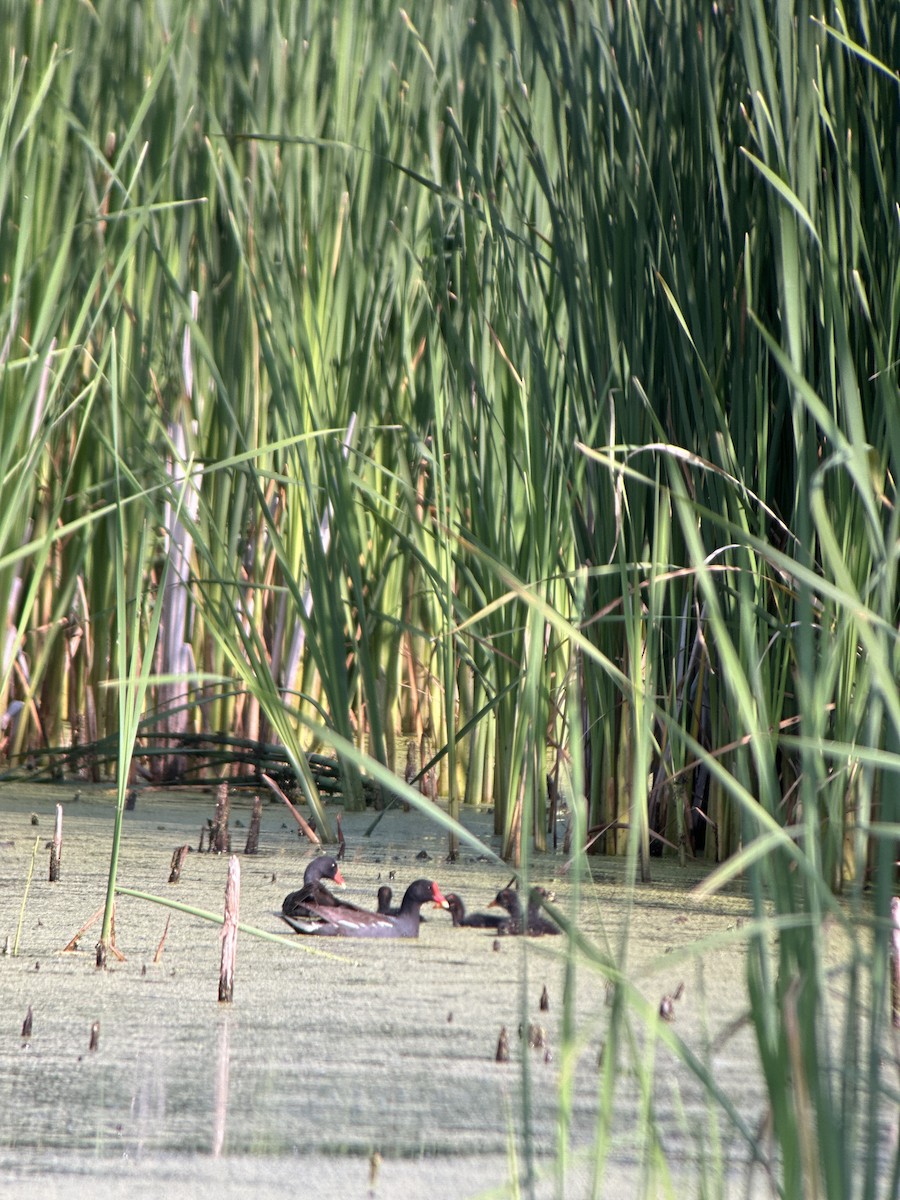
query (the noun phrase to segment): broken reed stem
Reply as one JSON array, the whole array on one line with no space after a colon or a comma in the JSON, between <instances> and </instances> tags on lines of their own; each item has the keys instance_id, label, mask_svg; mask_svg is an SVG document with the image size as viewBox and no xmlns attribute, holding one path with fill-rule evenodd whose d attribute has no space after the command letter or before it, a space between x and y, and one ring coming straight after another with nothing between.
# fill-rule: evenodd
<instances>
[{"instance_id":1,"label":"broken reed stem","mask_svg":"<svg viewBox=\"0 0 900 1200\"><path fill-rule=\"evenodd\" d=\"M321 845L321 840L314 830L288 798L286 794L271 777L264 773L260 777L275 795L285 803L303 832L310 842L317 845Z\"/></svg>"},{"instance_id":2,"label":"broken reed stem","mask_svg":"<svg viewBox=\"0 0 900 1200\"><path fill-rule=\"evenodd\" d=\"M247 855L255 855L258 851L262 801L260 796L256 795L253 801L253 805L249 829L244 853Z\"/></svg>"},{"instance_id":3,"label":"broken reed stem","mask_svg":"<svg viewBox=\"0 0 900 1200\"><path fill-rule=\"evenodd\" d=\"M106 969L108 953L112 953L118 962L126 962L126 956L117 948L115 938L115 903L110 916L110 935L108 945L101 938L96 945L96 964L98 969ZM101 913L105 912L105 903L75 937L65 949L75 949L75 943L82 932L92 924Z\"/></svg>"},{"instance_id":4,"label":"broken reed stem","mask_svg":"<svg viewBox=\"0 0 900 1200\"><path fill-rule=\"evenodd\" d=\"M153 960L154 965L158 964L161 960L162 955L167 937L171 917L171 913L167 917L165 927L161 938L158 944Z\"/></svg>"},{"instance_id":5,"label":"broken reed stem","mask_svg":"<svg viewBox=\"0 0 900 1200\"><path fill-rule=\"evenodd\" d=\"M173 853L171 861L168 883L173 884L178 883L183 866L190 849L188 843L176 848Z\"/></svg>"},{"instance_id":6,"label":"broken reed stem","mask_svg":"<svg viewBox=\"0 0 900 1200\"><path fill-rule=\"evenodd\" d=\"M74 951L77 947L77 943L82 936L102 915L105 908L105 903L94 912L70 940L63 948L63 952L69 952Z\"/></svg>"},{"instance_id":7,"label":"broken reed stem","mask_svg":"<svg viewBox=\"0 0 900 1200\"><path fill-rule=\"evenodd\" d=\"M233 998L234 975L237 941L239 913L240 885L240 864L237 856L231 856L226 887L224 921L222 933L222 947L218 997L220 1002L231 1002Z\"/></svg>"},{"instance_id":8,"label":"broken reed stem","mask_svg":"<svg viewBox=\"0 0 900 1200\"><path fill-rule=\"evenodd\" d=\"M49 872L49 879L50 883L59 882L61 855L63 808L62 804L57 804L54 834L51 846Z\"/></svg>"},{"instance_id":9,"label":"broken reed stem","mask_svg":"<svg viewBox=\"0 0 900 1200\"><path fill-rule=\"evenodd\" d=\"M894 896L891 901L891 915L893 927L891 939L891 986L892 1008L892 1023L895 1028L900 1028L900 897Z\"/></svg>"},{"instance_id":10,"label":"broken reed stem","mask_svg":"<svg viewBox=\"0 0 900 1200\"><path fill-rule=\"evenodd\" d=\"M15 939L12 952L13 956L17 956L20 938L23 925L26 905L29 892L33 876L36 859L40 843L40 834L35 839L31 861L26 879L20 910Z\"/></svg>"}]
</instances>

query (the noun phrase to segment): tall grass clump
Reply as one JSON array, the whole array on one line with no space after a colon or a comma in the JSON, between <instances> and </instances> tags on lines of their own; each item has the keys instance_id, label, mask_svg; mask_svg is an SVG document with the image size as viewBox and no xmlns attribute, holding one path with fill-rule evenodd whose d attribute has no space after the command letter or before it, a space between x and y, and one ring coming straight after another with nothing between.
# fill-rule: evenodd
<instances>
[{"instance_id":1,"label":"tall grass clump","mask_svg":"<svg viewBox=\"0 0 900 1200\"><path fill-rule=\"evenodd\" d=\"M749 1003L771 1102L774 1174L782 1194L877 1195L889 921L898 819L898 420L900 27L889 4L789 3L434 4L425 15L374 0L349 20L325 4L134 6L54 0L39 6L1 5L0 25L10 52L0 110L0 471L9 500L0 516L0 599L8 616L0 695L11 762L74 743L80 771L100 778L133 737L151 778L190 778L186 739L225 735L283 747L327 838L332 832L304 752L327 746L342 758L349 804L362 804L364 774L389 784L410 745L410 776L433 763L452 817L463 803L492 803L500 851L527 876L531 852L553 844L562 794L576 851L626 855L629 880L648 879L657 853L709 859L710 886L744 875L755 907L747 938ZM840 1008L824 964L829 927L853 935ZM117 697L140 678L145 701L123 714ZM620 991L617 1029L635 1005Z\"/></svg>"}]
</instances>

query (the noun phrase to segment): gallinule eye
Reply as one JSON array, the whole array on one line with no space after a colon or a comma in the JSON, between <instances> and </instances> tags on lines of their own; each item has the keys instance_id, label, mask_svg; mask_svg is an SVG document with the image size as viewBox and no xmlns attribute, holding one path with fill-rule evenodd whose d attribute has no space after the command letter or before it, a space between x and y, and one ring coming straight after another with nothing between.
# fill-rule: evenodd
<instances>
[{"instance_id":1,"label":"gallinule eye","mask_svg":"<svg viewBox=\"0 0 900 1200\"><path fill-rule=\"evenodd\" d=\"M405 938L418 937L421 905L430 901L441 907L447 907L447 902L436 883L422 879L411 884L407 890L396 916L343 907L304 905L304 912L294 917L282 911L282 917L296 932L309 935L352 937L388 937Z\"/></svg>"},{"instance_id":2,"label":"gallinule eye","mask_svg":"<svg viewBox=\"0 0 900 1200\"><path fill-rule=\"evenodd\" d=\"M496 929L507 919L497 914L489 914L481 913L467 914L464 903L460 897L453 893L447 893L446 899L454 926L486 928Z\"/></svg>"}]
</instances>

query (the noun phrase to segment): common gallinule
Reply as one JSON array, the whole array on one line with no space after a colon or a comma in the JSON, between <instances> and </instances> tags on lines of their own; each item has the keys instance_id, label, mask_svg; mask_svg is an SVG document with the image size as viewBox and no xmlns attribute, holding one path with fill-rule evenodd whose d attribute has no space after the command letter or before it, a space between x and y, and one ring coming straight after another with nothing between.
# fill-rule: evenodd
<instances>
[{"instance_id":1,"label":"common gallinule","mask_svg":"<svg viewBox=\"0 0 900 1200\"><path fill-rule=\"evenodd\" d=\"M512 888L502 889L487 907L503 907L511 914L507 919L502 919L498 929L499 934L512 935L519 935L523 933L523 926L527 926L527 933L531 936L553 935L561 932L557 926L540 912L541 899L547 894L544 889L537 887L531 889L526 914L522 913L521 903L518 893Z\"/></svg>"},{"instance_id":2,"label":"common gallinule","mask_svg":"<svg viewBox=\"0 0 900 1200\"><path fill-rule=\"evenodd\" d=\"M304 882L302 888L291 893L285 897L282 907L282 913L287 916L300 916L309 910L310 906L348 908L355 911L358 907L333 895L324 884L324 880L330 880L341 887L346 883L335 858L328 856L319 856L309 863L304 874Z\"/></svg>"},{"instance_id":3,"label":"common gallinule","mask_svg":"<svg viewBox=\"0 0 900 1200\"><path fill-rule=\"evenodd\" d=\"M442 908L448 905L436 883L422 879L411 884L404 895L398 914L394 916L343 907L305 905L302 914L292 916L282 912L282 917L296 932L309 935L351 937L384 937L409 938L418 936L421 904L431 901Z\"/></svg>"},{"instance_id":4,"label":"common gallinule","mask_svg":"<svg viewBox=\"0 0 900 1200\"><path fill-rule=\"evenodd\" d=\"M508 919L496 914L477 913L471 914L466 914L464 903L460 897L453 893L447 893L446 899L454 926L458 926L498 929L503 922Z\"/></svg>"}]
</instances>

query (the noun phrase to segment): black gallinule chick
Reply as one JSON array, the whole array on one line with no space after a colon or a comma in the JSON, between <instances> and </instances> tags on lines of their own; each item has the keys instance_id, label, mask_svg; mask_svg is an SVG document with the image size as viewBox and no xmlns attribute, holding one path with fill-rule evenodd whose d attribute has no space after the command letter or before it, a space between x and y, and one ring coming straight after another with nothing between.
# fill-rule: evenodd
<instances>
[{"instance_id":1,"label":"black gallinule chick","mask_svg":"<svg viewBox=\"0 0 900 1200\"><path fill-rule=\"evenodd\" d=\"M382 915L399 916L401 907L392 905L393 892L391 888L385 884L378 888L377 897L377 912ZM420 923L427 923L427 919L424 915L420 915Z\"/></svg>"},{"instance_id":2,"label":"black gallinule chick","mask_svg":"<svg viewBox=\"0 0 900 1200\"><path fill-rule=\"evenodd\" d=\"M344 886L345 882L335 858L328 856L319 856L311 861L305 870L303 887L285 897L282 907L282 914L289 916L299 916L308 911L310 906L348 908L355 911L356 906L333 895L324 884L324 880L330 880L340 886Z\"/></svg>"},{"instance_id":3,"label":"black gallinule chick","mask_svg":"<svg viewBox=\"0 0 900 1200\"><path fill-rule=\"evenodd\" d=\"M446 899L454 926L458 926L498 929L503 922L508 919L496 914L488 914L482 913L466 914L464 903L460 897L453 893L447 893Z\"/></svg>"},{"instance_id":4,"label":"black gallinule chick","mask_svg":"<svg viewBox=\"0 0 900 1200\"><path fill-rule=\"evenodd\" d=\"M541 912L542 899L553 898L544 887L536 886L530 890L527 912L528 933L532 936L557 935L562 932L555 922Z\"/></svg>"},{"instance_id":5,"label":"black gallinule chick","mask_svg":"<svg viewBox=\"0 0 900 1200\"><path fill-rule=\"evenodd\" d=\"M489 903L488 907L505 908L509 916L505 918L500 917L500 922L497 928L498 932L505 935L522 934L523 916L518 892L512 888L504 888L499 891L494 900Z\"/></svg>"},{"instance_id":6,"label":"black gallinule chick","mask_svg":"<svg viewBox=\"0 0 900 1200\"><path fill-rule=\"evenodd\" d=\"M447 907L447 903L436 883L423 879L413 882L405 893L398 914L394 916L344 907L305 905L301 914L292 916L282 912L282 917L296 932L309 935L349 937L380 937L405 938L418 937L421 905L430 901L441 907Z\"/></svg>"},{"instance_id":7,"label":"black gallinule chick","mask_svg":"<svg viewBox=\"0 0 900 1200\"><path fill-rule=\"evenodd\" d=\"M527 933L531 936L540 936L560 933L559 928L540 912L541 897L547 895L543 888L531 888L526 914L522 913L520 898L518 892L511 888L504 888L487 907L504 907L510 915L498 925L498 933L506 935L519 935L523 933L523 926L527 926Z\"/></svg>"}]
</instances>

